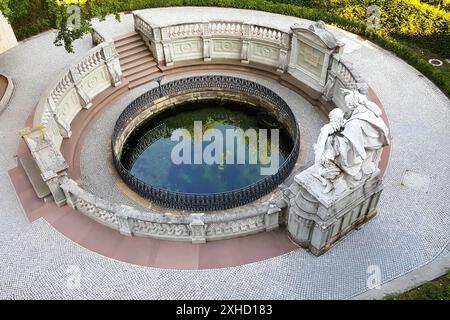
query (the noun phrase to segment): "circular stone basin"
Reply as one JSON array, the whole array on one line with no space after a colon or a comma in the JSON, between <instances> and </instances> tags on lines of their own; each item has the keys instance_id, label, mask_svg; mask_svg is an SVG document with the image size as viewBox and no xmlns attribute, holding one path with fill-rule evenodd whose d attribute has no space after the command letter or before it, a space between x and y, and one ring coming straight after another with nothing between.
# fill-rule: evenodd
<instances>
[{"instance_id":1,"label":"circular stone basin","mask_svg":"<svg viewBox=\"0 0 450 320\"><path fill-rule=\"evenodd\" d=\"M288 177L295 165L299 154L299 134L298 125L292 111L283 99L265 86L243 79L226 76L199 76L169 82L147 92L127 106L116 122L112 138L113 161L120 176L133 191L159 205L176 209L200 212L229 209L252 202L273 191Z\"/></svg>"},{"instance_id":2,"label":"circular stone basin","mask_svg":"<svg viewBox=\"0 0 450 320\"><path fill-rule=\"evenodd\" d=\"M134 176L147 184L174 192L204 194L211 194L231 191L247 187L265 178L261 173L262 168L270 169L264 156L259 155L258 145L267 137L267 158L271 159L271 130L280 128L278 140L278 152L274 152L273 156L279 158L274 161L283 165L293 148L293 141L281 123L272 115L252 105L228 101L207 100L184 103L145 122L133 131L123 147L121 161L125 168ZM191 138L185 146L185 150L180 150L182 157L186 156L183 151L187 153L186 161L179 163L172 158L172 152L180 145L180 141L171 139L173 133L180 129L186 130ZM214 140L203 139L203 135L207 134L208 130L216 130L220 145L209 153L208 146L215 147ZM203 161L195 163L196 146L201 148ZM248 130L255 133L262 132L262 136L255 139L243 135ZM238 153L239 149L244 157L239 164ZM252 155L255 161L249 161ZM238 133L238 136L229 133Z\"/></svg>"}]
</instances>

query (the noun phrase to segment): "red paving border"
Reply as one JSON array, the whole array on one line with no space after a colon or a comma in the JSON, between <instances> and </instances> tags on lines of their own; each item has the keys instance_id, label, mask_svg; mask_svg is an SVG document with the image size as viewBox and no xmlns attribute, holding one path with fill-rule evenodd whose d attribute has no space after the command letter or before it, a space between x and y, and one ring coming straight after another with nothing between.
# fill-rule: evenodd
<instances>
[{"instance_id":1,"label":"red paving border","mask_svg":"<svg viewBox=\"0 0 450 320\"><path fill-rule=\"evenodd\" d=\"M125 262L146 266L173 269L205 269L231 267L263 260L287 253L297 248L288 238L287 233L283 230L262 233L234 239L209 242L205 244L196 245L189 243L168 241L139 237L130 237L122 235L117 231L105 226L78 212L67 206L59 208L53 203L45 203L37 197L20 164L9 172L10 177L27 217L30 223L42 217L59 232L71 240L90 250L111 258Z\"/></svg>"},{"instance_id":2,"label":"red paving border","mask_svg":"<svg viewBox=\"0 0 450 320\"><path fill-rule=\"evenodd\" d=\"M299 247L288 239L287 232L283 229L227 240L214 241L198 245L181 242L168 241L139 237L130 237L122 235L117 231L105 226L78 212L67 206L59 208L53 203L45 203L37 197L20 163L8 172L16 192L30 223L42 217L57 230L71 240L87 249L120 261L145 266L172 269L189 269L193 270L231 267L261 261L287 253ZM68 175L75 180L80 180L80 165L81 148L87 133L97 118L101 115L102 111L125 92L124 88L127 84L126 79L121 87L111 90L106 95L96 98L97 102L91 109L81 111L72 124L72 137L64 141L61 149L71 169ZM390 146L383 150L380 165L383 175L387 167L390 153ZM18 157L29 153L22 139L18 147ZM381 103L373 90L369 87L369 97L382 108ZM31 125L31 114L27 121L26 125ZM383 111L383 118L389 124L386 114Z\"/></svg>"}]
</instances>

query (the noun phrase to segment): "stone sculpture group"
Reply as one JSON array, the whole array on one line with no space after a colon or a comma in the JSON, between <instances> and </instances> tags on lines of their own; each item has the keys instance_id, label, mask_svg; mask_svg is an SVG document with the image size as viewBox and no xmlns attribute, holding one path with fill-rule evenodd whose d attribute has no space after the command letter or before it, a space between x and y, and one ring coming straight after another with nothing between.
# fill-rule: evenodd
<instances>
[{"instance_id":1,"label":"stone sculpture group","mask_svg":"<svg viewBox=\"0 0 450 320\"><path fill-rule=\"evenodd\" d=\"M315 163L319 172L313 176L319 179L324 187L323 193L328 193L334 189L341 183L341 190L351 189L368 179L378 170L378 164L380 160L382 148L390 144L388 128L381 117L382 111L376 104L368 100L366 96L358 92L344 89L345 100L348 111L346 115L342 109L336 108L329 113L330 122L322 127L318 140L314 147L315 153Z\"/></svg>"},{"instance_id":2,"label":"stone sculpture group","mask_svg":"<svg viewBox=\"0 0 450 320\"><path fill-rule=\"evenodd\" d=\"M289 205L288 230L291 238L301 246L309 248L313 254L320 255L327 251L338 239L376 215L378 202L382 191L382 177L378 168L383 148L390 144L389 130L382 117L382 110L361 93L344 89L345 99L345 107L333 109L329 114L329 123L323 126L315 146L315 161L314 165L298 174L288 191Z\"/></svg>"}]
</instances>

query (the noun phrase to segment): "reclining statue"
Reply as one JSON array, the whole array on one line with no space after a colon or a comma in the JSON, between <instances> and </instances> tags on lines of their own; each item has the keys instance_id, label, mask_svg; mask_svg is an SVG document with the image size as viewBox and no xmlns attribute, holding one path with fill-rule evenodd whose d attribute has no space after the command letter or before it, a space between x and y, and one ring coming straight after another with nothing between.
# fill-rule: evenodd
<instances>
[{"instance_id":1,"label":"reclining statue","mask_svg":"<svg viewBox=\"0 0 450 320\"><path fill-rule=\"evenodd\" d=\"M389 129L381 117L382 111L376 104L368 100L366 96L358 92L344 89L346 105L350 113L346 118L344 112L338 108L332 110L329 115L330 122L322 127L318 140L314 146L315 154L315 163L318 168L318 172L315 176L320 180L325 188L322 193L328 193L336 187L339 182L343 183L345 189L355 187L369 178L378 171L378 164L380 160L383 147L390 144Z\"/></svg>"}]
</instances>

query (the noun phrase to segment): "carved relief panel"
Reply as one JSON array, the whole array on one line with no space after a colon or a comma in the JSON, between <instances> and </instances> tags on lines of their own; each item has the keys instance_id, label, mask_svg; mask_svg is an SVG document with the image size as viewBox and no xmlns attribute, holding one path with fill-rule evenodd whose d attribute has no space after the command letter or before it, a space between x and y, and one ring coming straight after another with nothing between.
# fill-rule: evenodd
<instances>
[{"instance_id":1,"label":"carved relief panel","mask_svg":"<svg viewBox=\"0 0 450 320\"><path fill-rule=\"evenodd\" d=\"M239 59L241 58L241 51L242 45L240 40L220 39L213 39L212 53L212 57L215 58Z\"/></svg>"},{"instance_id":2,"label":"carved relief panel","mask_svg":"<svg viewBox=\"0 0 450 320\"><path fill-rule=\"evenodd\" d=\"M297 64L316 77L321 78L323 70L325 57L325 53L302 41L298 41L298 47Z\"/></svg>"},{"instance_id":3,"label":"carved relief panel","mask_svg":"<svg viewBox=\"0 0 450 320\"><path fill-rule=\"evenodd\" d=\"M84 78L81 84L82 88L87 95L92 99L98 94L106 89L111 86L111 82L110 77L108 70L106 66L102 66L92 71L89 75Z\"/></svg>"},{"instance_id":4,"label":"carved relief panel","mask_svg":"<svg viewBox=\"0 0 450 320\"><path fill-rule=\"evenodd\" d=\"M278 66L278 64L280 57L280 49L276 47L270 46L269 45L255 42L250 43L250 55L249 60L257 62L267 64L274 66Z\"/></svg>"},{"instance_id":5,"label":"carved relief panel","mask_svg":"<svg viewBox=\"0 0 450 320\"><path fill-rule=\"evenodd\" d=\"M173 45L173 55L174 61L178 61L192 59L198 59L203 57L203 47L201 39L188 39L190 40L179 41L173 42L172 47Z\"/></svg>"}]
</instances>

